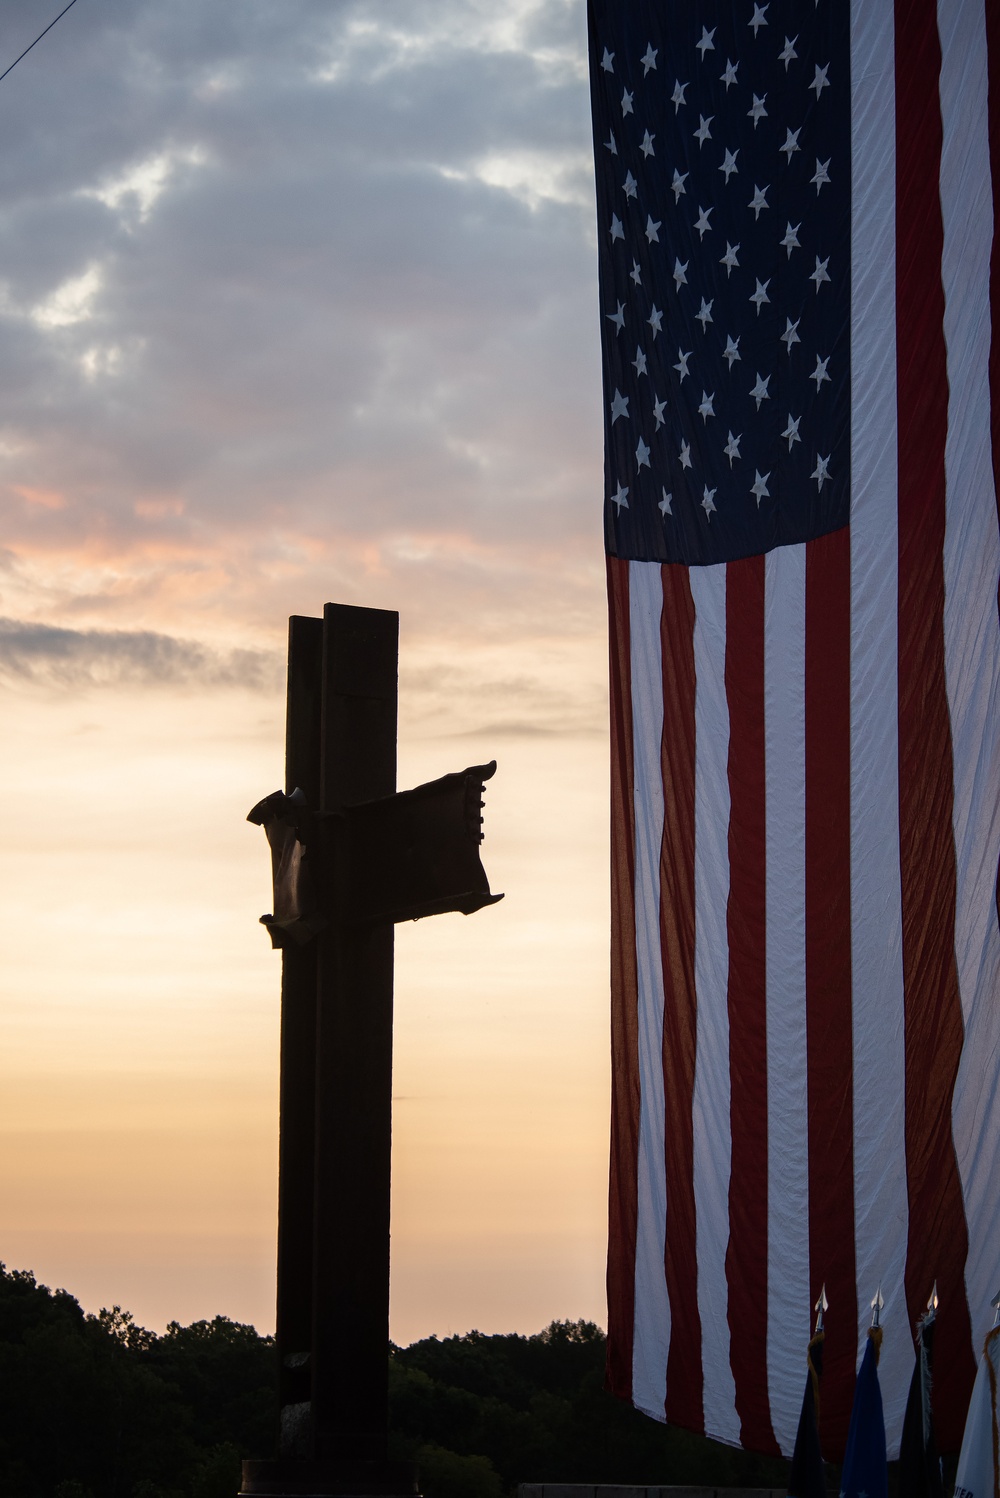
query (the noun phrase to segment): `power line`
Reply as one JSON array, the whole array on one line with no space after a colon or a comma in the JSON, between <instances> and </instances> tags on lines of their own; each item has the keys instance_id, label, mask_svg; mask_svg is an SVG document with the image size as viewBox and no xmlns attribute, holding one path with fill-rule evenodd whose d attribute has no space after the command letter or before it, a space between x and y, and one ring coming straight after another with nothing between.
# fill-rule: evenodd
<instances>
[{"instance_id":1,"label":"power line","mask_svg":"<svg viewBox=\"0 0 1000 1498\"><path fill-rule=\"evenodd\" d=\"M45 35L72 6L77 0L70 0L67 5L43 31L9 66L0 76L1 82L9 73Z\"/></svg>"}]
</instances>

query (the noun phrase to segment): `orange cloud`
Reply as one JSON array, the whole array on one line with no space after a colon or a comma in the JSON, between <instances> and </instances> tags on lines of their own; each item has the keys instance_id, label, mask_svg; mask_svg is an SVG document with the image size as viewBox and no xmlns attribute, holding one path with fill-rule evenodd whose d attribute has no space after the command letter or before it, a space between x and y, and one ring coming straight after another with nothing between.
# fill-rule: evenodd
<instances>
[{"instance_id":1,"label":"orange cloud","mask_svg":"<svg viewBox=\"0 0 1000 1498\"><path fill-rule=\"evenodd\" d=\"M66 508L67 502L65 496L57 491L21 485L13 485L13 492L19 495L30 504L49 510L62 510Z\"/></svg>"}]
</instances>

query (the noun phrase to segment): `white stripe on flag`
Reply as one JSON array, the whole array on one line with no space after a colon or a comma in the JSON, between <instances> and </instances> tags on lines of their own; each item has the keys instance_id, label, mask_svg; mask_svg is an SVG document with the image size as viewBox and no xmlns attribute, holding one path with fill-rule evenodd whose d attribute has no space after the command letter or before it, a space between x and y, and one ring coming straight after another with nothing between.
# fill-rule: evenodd
<instances>
[{"instance_id":1,"label":"white stripe on flag","mask_svg":"<svg viewBox=\"0 0 1000 1498\"><path fill-rule=\"evenodd\" d=\"M997 1097L1000 1084L1000 943L994 899L995 851L1000 841L1000 745L988 726L997 721L1000 639L997 616L997 586L1000 558L990 432L989 358L991 331L989 279L993 224L988 128L987 42L983 7L974 0L938 0L938 25L942 48L940 87L943 134L940 186L944 234L942 276L945 295L945 330L950 398L946 449L945 658L953 752L956 871L956 959L966 1034L955 1093L953 1130L970 1234L966 1281L975 1344L979 1346L991 1323L990 1299L996 1289L996 1226L995 1150L982 1133L982 1101Z\"/></svg>"},{"instance_id":2,"label":"white stripe on flag","mask_svg":"<svg viewBox=\"0 0 1000 1498\"><path fill-rule=\"evenodd\" d=\"M662 609L662 587L659 563L633 562L629 564L629 580L634 778L636 949L638 992L638 1051L641 1097L639 1135L633 1355L633 1403L641 1410L663 1421L671 1321L664 1268L667 1202L666 1195L662 1043L664 998L660 941L660 862L664 815L661 756L663 708L660 622Z\"/></svg>"},{"instance_id":3,"label":"white stripe on flag","mask_svg":"<svg viewBox=\"0 0 1000 1498\"><path fill-rule=\"evenodd\" d=\"M892 0L852 0L852 468L851 551L851 859L855 1224L860 1359L870 1314L869 1303L880 1283L886 1300L880 1375L890 1456L896 1453L913 1354L903 1287L908 1229L908 1202L906 1193L904 1019L898 804L896 451L894 26Z\"/></svg>"},{"instance_id":4,"label":"white stripe on flag","mask_svg":"<svg viewBox=\"0 0 1000 1498\"><path fill-rule=\"evenodd\" d=\"M768 1160L768 1380L773 1431L782 1451L791 1455L801 1406L803 1379L803 1350L810 1328L807 1069L805 975L805 545L770 551L765 560L764 640L766 855Z\"/></svg>"},{"instance_id":5,"label":"white stripe on flag","mask_svg":"<svg viewBox=\"0 0 1000 1498\"><path fill-rule=\"evenodd\" d=\"M707 1434L738 1444L741 1435L731 1368L726 1257L729 1240L729 1191L731 1156L728 984L729 817L728 753L730 728L725 679L726 639L726 566L691 569L689 574L695 610L694 647L695 673L695 978L697 997L697 1038L693 1104L694 1176L697 1234L698 1302L702 1333L702 1365L710 1374L705 1383L704 1416Z\"/></svg>"}]
</instances>

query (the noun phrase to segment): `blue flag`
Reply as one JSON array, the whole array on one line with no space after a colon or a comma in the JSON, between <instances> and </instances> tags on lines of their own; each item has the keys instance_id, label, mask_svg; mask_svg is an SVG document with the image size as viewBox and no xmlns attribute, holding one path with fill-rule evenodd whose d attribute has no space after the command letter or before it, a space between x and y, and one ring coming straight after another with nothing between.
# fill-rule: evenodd
<instances>
[{"instance_id":1,"label":"blue flag","mask_svg":"<svg viewBox=\"0 0 1000 1498\"><path fill-rule=\"evenodd\" d=\"M887 1465L886 1442L882 1400L877 1370L881 1333L880 1328L871 1328L856 1383L849 1430L842 1471L840 1498L887 1498Z\"/></svg>"},{"instance_id":2,"label":"blue flag","mask_svg":"<svg viewBox=\"0 0 1000 1498\"><path fill-rule=\"evenodd\" d=\"M826 1482L818 1429L820 1384L823 1368L824 1331L819 1325L807 1348L808 1371L792 1458L787 1498L826 1498Z\"/></svg>"}]
</instances>

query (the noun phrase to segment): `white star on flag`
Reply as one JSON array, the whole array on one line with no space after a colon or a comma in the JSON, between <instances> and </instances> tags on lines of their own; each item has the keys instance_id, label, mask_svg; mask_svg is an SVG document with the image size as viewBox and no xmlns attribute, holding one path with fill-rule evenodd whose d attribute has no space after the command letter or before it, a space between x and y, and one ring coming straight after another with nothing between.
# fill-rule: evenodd
<instances>
[{"instance_id":1,"label":"white star on flag","mask_svg":"<svg viewBox=\"0 0 1000 1498\"><path fill-rule=\"evenodd\" d=\"M829 466L830 458L830 454L826 458L817 455L817 465L810 477L817 481L818 489L821 491L824 482L830 480Z\"/></svg>"},{"instance_id":2,"label":"white star on flag","mask_svg":"<svg viewBox=\"0 0 1000 1498\"><path fill-rule=\"evenodd\" d=\"M795 49L795 43L798 39L798 34L790 41L786 35L784 48L779 55L779 60L784 63L786 73L790 61L797 59L798 55Z\"/></svg>"},{"instance_id":3,"label":"white star on flag","mask_svg":"<svg viewBox=\"0 0 1000 1498\"><path fill-rule=\"evenodd\" d=\"M758 278L756 281L756 289L749 299L756 306L756 310L758 317L762 305L769 303L770 299L767 294L767 288L770 283L770 279L762 285Z\"/></svg>"},{"instance_id":4,"label":"white star on flag","mask_svg":"<svg viewBox=\"0 0 1000 1498\"><path fill-rule=\"evenodd\" d=\"M755 385L749 393L756 399L757 405L759 411L762 400L769 398L768 385L769 385L770 375L765 378L758 372Z\"/></svg>"},{"instance_id":5,"label":"white star on flag","mask_svg":"<svg viewBox=\"0 0 1000 1498\"><path fill-rule=\"evenodd\" d=\"M801 132L801 128L793 132L790 128L786 127L787 131L786 140L780 148L781 152L786 154L789 164L791 159L792 154L800 149L798 142L798 137Z\"/></svg>"},{"instance_id":6,"label":"white star on flag","mask_svg":"<svg viewBox=\"0 0 1000 1498\"><path fill-rule=\"evenodd\" d=\"M755 38L761 26L767 26L767 22L765 13L768 8L768 4L762 5L755 3L752 17L748 24L754 31Z\"/></svg>"},{"instance_id":7,"label":"white star on flag","mask_svg":"<svg viewBox=\"0 0 1000 1498\"><path fill-rule=\"evenodd\" d=\"M769 185L761 188L755 184L755 191L753 199L749 202L748 207L754 210L755 216L755 221L759 219L759 214L762 209L770 206L767 202L766 195L769 189Z\"/></svg>"},{"instance_id":8,"label":"white star on flag","mask_svg":"<svg viewBox=\"0 0 1000 1498\"><path fill-rule=\"evenodd\" d=\"M808 278L815 282L817 294L820 286L823 282L830 282L831 279L827 270L830 256L821 262L818 256L816 256L816 265L814 273Z\"/></svg>"},{"instance_id":9,"label":"white star on flag","mask_svg":"<svg viewBox=\"0 0 1000 1498\"><path fill-rule=\"evenodd\" d=\"M821 359L817 354L816 368L809 377L816 382L817 393L824 381L829 382L831 378L827 372L827 368L829 361L829 356L825 359Z\"/></svg>"},{"instance_id":10,"label":"white star on flag","mask_svg":"<svg viewBox=\"0 0 1000 1498\"><path fill-rule=\"evenodd\" d=\"M798 319L793 323L790 318L786 318L786 328L784 333L780 337L780 341L785 343L789 353L793 344L801 341L798 335L797 330L801 319Z\"/></svg>"},{"instance_id":11,"label":"white star on flag","mask_svg":"<svg viewBox=\"0 0 1000 1498\"><path fill-rule=\"evenodd\" d=\"M790 451L794 442L801 441L798 429L802 418L793 418L789 412L788 423L785 429L781 434L782 438L787 439L789 451Z\"/></svg>"},{"instance_id":12,"label":"white star on flag","mask_svg":"<svg viewBox=\"0 0 1000 1498\"><path fill-rule=\"evenodd\" d=\"M830 86L827 76L830 64L828 64L821 69L818 64L815 67L815 76L813 81L809 86L810 90L815 90L818 101L824 87Z\"/></svg>"}]
</instances>

